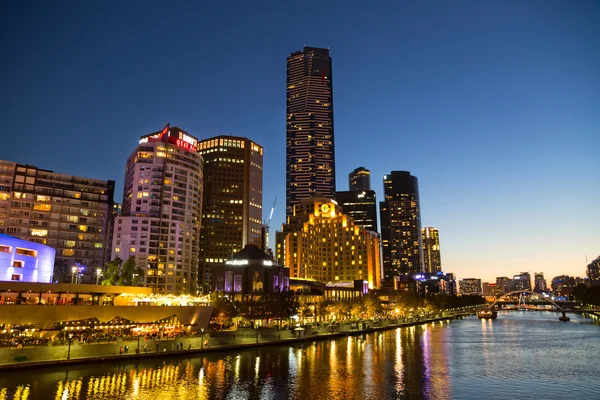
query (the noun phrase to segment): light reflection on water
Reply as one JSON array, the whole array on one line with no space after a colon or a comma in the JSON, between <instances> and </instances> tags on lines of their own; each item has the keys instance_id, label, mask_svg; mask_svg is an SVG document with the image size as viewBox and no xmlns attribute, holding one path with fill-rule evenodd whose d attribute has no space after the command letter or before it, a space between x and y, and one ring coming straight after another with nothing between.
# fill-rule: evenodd
<instances>
[{"instance_id":1,"label":"light reflection on water","mask_svg":"<svg viewBox=\"0 0 600 400\"><path fill-rule=\"evenodd\" d=\"M526 312L503 313L494 321L473 318L449 323L435 323L364 335L285 346L266 347L240 352L211 353L201 357L147 361L136 364L115 364L73 367L67 370L58 368L0 374L0 400L21 399L153 399L316 399L467 399L544 398L544 392L555 398L594 398L597 374L600 369L600 326L574 315L568 324L560 323L554 313Z\"/></svg>"}]
</instances>

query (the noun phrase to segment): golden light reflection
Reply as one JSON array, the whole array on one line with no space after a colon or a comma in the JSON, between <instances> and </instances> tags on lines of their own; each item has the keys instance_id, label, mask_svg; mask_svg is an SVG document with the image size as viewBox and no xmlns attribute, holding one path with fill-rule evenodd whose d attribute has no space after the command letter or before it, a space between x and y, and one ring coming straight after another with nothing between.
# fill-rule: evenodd
<instances>
[{"instance_id":1,"label":"golden light reflection","mask_svg":"<svg viewBox=\"0 0 600 400\"><path fill-rule=\"evenodd\" d=\"M403 354L402 339L402 328L397 328L395 334L395 347L396 345L395 356L394 369L396 377L396 390L399 394L401 392L405 389L404 378L404 364L402 358Z\"/></svg>"}]
</instances>

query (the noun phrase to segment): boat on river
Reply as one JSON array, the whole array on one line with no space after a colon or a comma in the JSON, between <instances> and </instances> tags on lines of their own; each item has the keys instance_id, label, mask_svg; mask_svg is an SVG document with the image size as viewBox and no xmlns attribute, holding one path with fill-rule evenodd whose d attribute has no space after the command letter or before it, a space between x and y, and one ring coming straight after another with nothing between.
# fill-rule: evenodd
<instances>
[{"instance_id":1,"label":"boat on river","mask_svg":"<svg viewBox=\"0 0 600 400\"><path fill-rule=\"evenodd\" d=\"M479 319L496 319L497 315L497 312L494 310L488 310L484 311L480 311L477 315Z\"/></svg>"}]
</instances>

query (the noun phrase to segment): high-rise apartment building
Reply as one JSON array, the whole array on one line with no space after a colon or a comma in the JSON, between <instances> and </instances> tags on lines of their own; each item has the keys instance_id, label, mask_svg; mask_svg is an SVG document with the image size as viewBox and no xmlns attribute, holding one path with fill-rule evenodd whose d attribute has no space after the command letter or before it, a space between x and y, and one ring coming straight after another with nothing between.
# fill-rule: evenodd
<instances>
[{"instance_id":1,"label":"high-rise apartment building","mask_svg":"<svg viewBox=\"0 0 600 400\"><path fill-rule=\"evenodd\" d=\"M121 216L116 217L113 238L112 259L119 258L126 260L130 257L134 257L138 266L144 269L144 276L142 280L144 286L153 288L155 293L187 293L196 294L198 289L198 262L202 201L203 173L203 160L197 149L198 142L197 138L177 127L170 128L168 124L163 130L140 137L139 144L127 160Z\"/></svg>"},{"instance_id":2,"label":"high-rise apartment building","mask_svg":"<svg viewBox=\"0 0 600 400\"><path fill-rule=\"evenodd\" d=\"M534 272L534 291L539 293L544 292L547 290L547 284L543 273Z\"/></svg>"},{"instance_id":3,"label":"high-rise apartment building","mask_svg":"<svg viewBox=\"0 0 600 400\"><path fill-rule=\"evenodd\" d=\"M393 171L384 176L384 199L380 204L381 232L384 279L384 284L389 287L394 287L395 280L406 275L423 271L423 253L418 184L418 179L406 171Z\"/></svg>"},{"instance_id":4,"label":"high-rise apartment building","mask_svg":"<svg viewBox=\"0 0 600 400\"><path fill-rule=\"evenodd\" d=\"M262 195L263 173L263 147L246 138L231 136L217 136L199 142L199 151L204 159L204 185L202 219L202 225L200 237L200 279L203 292L211 292L213 285L212 275L215 268L223 268L224 263L248 244L261 246L262 234Z\"/></svg>"},{"instance_id":5,"label":"high-rise apartment building","mask_svg":"<svg viewBox=\"0 0 600 400\"><path fill-rule=\"evenodd\" d=\"M379 250L379 239L377 233L365 230L354 224L353 220L342 212L341 207L329 198L317 198L305 200L295 205L294 214L277 234L276 254L278 264L284 265L290 269L290 278L306 279L321 282L352 282L358 280L368 281L369 288L376 288L380 287L381 273Z\"/></svg>"},{"instance_id":6,"label":"high-rise apartment building","mask_svg":"<svg viewBox=\"0 0 600 400\"><path fill-rule=\"evenodd\" d=\"M441 264L441 259L439 239L439 232L437 228L431 227L426 227L422 229L423 254L424 258L424 272L435 273L442 271Z\"/></svg>"},{"instance_id":7,"label":"high-rise apartment building","mask_svg":"<svg viewBox=\"0 0 600 400\"><path fill-rule=\"evenodd\" d=\"M371 190L370 181L370 171L363 167L359 167L349 174L349 191L367 191Z\"/></svg>"},{"instance_id":8,"label":"high-rise apartment building","mask_svg":"<svg viewBox=\"0 0 600 400\"><path fill-rule=\"evenodd\" d=\"M287 59L286 160L286 217L292 217L293 207L302 200L311 198L316 195L333 198L336 186L335 177L333 101L331 59L329 55L329 49L304 47L303 51L293 52Z\"/></svg>"},{"instance_id":9,"label":"high-rise apartment building","mask_svg":"<svg viewBox=\"0 0 600 400\"><path fill-rule=\"evenodd\" d=\"M377 232L378 223L377 222L377 212L376 193L372 190L367 190L363 191L341 191L335 193L335 200L342 208L343 213L353 218L355 224L369 231Z\"/></svg>"},{"instance_id":10,"label":"high-rise apartment building","mask_svg":"<svg viewBox=\"0 0 600 400\"><path fill-rule=\"evenodd\" d=\"M83 282L90 282L96 269L104 266L113 201L114 181L80 177L46 170L30 165L23 165L8 161L0 161L0 234L4 233L18 238L46 245L56 249L56 262L68 266L83 265Z\"/></svg>"}]
</instances>

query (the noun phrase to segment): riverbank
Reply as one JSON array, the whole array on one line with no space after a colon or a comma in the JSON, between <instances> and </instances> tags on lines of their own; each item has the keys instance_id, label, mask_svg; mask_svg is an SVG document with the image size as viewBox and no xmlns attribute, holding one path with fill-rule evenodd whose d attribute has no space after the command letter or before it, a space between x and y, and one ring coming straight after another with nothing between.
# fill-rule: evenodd
<instances>
[{"instance_id":1,"label":"riverbank","mask_svg":"<svg viewBox=\"0 0 600 400\"><path fill-rule=\"evenodd\" d=\"M362 329L354 329L351 324L334 326L332 330L329 326L299 331L277 331L272 329L242 330L226 332L217 332L199 337L184 337L175 339L144 342L139 343L139 354L135 350L138 346L138 341L109 344L83 344L71 345L69 349L65 346L41 347L0 351L0 371L30 368L41 368L82 364L126 361L173 357L185 355L196 355L207 353L248 349L256 347L273 346L295 343L330 339L353 335L361 335L374 332L454 319L475 313L465 311L464 313L405 321L381 321L377 324L369 323ZM126 346L130 350L126 353L120 353ZM208 345L204 345L208 340Z\"/></svg>"}]
</instances>

